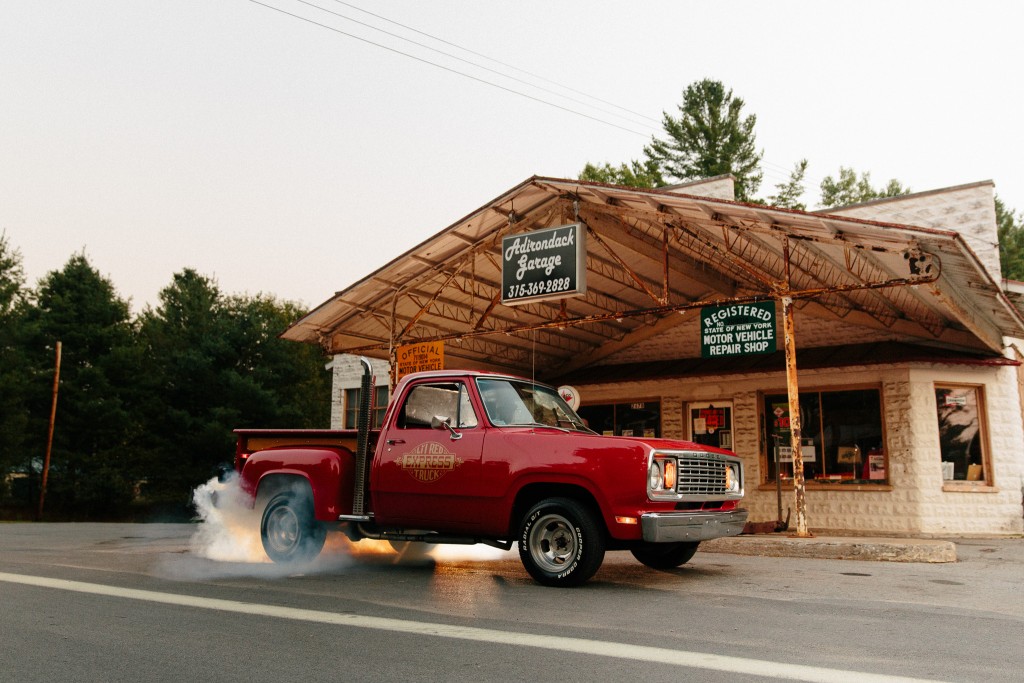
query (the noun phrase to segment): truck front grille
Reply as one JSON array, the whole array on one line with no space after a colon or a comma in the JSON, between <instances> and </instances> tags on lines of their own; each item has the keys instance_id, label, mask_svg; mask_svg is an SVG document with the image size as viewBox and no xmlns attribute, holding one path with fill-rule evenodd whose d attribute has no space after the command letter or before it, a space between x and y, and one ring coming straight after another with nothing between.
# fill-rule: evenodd
<instances>
[{"instance_id":1,"label":"truck front grille","mask_svg":"<svg viewBox=\"0 0 1024 683\"><path fill-rule=\"evenodd\" d=\"M678 475L676 493L683 495L719 495L727 493L726 484L726 464L724 460L711 456L696 454L683 454L678 459Z\"/></svg>"}]
</instances>

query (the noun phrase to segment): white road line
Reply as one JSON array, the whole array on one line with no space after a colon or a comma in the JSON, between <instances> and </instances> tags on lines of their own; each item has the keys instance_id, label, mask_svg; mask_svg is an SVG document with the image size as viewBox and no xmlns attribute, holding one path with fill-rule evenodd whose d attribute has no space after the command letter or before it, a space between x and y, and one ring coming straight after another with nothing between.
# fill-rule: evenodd
<instances>
[{"instance_id":1,"label":"white road line","mask_svg":"<svg viewBox=\"0 0 1024 683\"><path fill-rule=\"evenodd\" d=\"M171 605L325 624L440 637L585 654L677 666L753 675L780 679L829 683L846 683L852 679L862 683L923 683L925 679L874 674L703 653L576 638L509 632L489 629L385 618L277 606L127 588L98 584L0 572L0 581L24 585Z\"/></svg>"}]
</instances>

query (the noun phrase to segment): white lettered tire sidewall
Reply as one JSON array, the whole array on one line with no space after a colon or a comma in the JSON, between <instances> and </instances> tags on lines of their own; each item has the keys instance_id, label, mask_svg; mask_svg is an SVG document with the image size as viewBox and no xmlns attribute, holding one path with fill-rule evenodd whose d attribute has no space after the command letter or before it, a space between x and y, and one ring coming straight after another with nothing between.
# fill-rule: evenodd
<instances>
[{"instance_id":1,"label":"white lettered tire sidewall","mask_svg":"<svg viewBox=\"0 0 1024 683\"><path fill-rule=\"evenodd\" d=\"M580 585L593 576L603 561L605 550L604 530L596 515L585 505L575 500L566 498L551 498L540 501L529 510L522 520L518 542L521 561L528 572L538 583L549 586L567 587Z\"/></svg>"}]
</instances>

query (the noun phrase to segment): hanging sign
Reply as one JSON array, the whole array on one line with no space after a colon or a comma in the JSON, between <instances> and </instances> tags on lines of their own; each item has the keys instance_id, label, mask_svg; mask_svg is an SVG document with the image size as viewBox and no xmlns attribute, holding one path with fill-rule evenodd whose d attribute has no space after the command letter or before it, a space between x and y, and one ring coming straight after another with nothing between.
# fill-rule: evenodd
<instances>
[{"instance_id":1,"label":"hanging sign","mask_svg":"<svg viewBox=\"0 0 1024 683\"><path fill-rule=\"evenodd\" d=\"M506 236L502 241L502 304L509 305L581 295L585 293L586 252L584 240L585 233L581 224L569 225Z\"/></svg>"},{"instance_id":2,"label":"hanging sign","mask_svg":"<svg viewBox=\"0 0 1024 683\"><path fill-rule=\"evenodd\" d=\"M703 358L772 353L776 351L776 336L775 305L773 301L742 304L730 304L719 306L701 308L701 352Z\"/></svg>"},{"instance_id":3,"label":"hanging sign","mask_svg":"<svg viewBox=\"0 0 1024 683\"><path fill-rule=\"evenodd\" d=\"M413 372L444 369L444 342L438 341L434 342L425 342L397 347L397 367L396 380L401 378Z\"/></svg>"}]
</instances>

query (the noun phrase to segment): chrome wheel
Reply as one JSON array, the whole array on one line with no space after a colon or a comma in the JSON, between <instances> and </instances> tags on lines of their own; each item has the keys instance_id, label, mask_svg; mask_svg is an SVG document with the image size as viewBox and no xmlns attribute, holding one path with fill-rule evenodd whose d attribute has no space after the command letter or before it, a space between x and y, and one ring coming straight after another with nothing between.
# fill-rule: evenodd
<instances>
[{"instance_id":1,"label":"chrome wheel","mask_svg":"<svg viewBox=\"0 0 1024 683\"><path fill-rule=\"evenodd\" d=\"M296 547L300 537L298 516L290 506L279 506L268 513L266 520L266 541L274 550L276 554L289 555Z\"/></svg>"},{"instance_id":2,"label":"chrome wheel","mask_svg":"<svg viewBox=\"0 0 1024 683\"><path fill-rule=\"evenodd\" d=\"M530 554L539 567L548 572L555 573L562 571L573 563L579 553L580 545L577 539L575 530L569 521L564 516L557 514L549 514L539 518L534 525L528 541Z\"/></svg>"}]
</instances>

